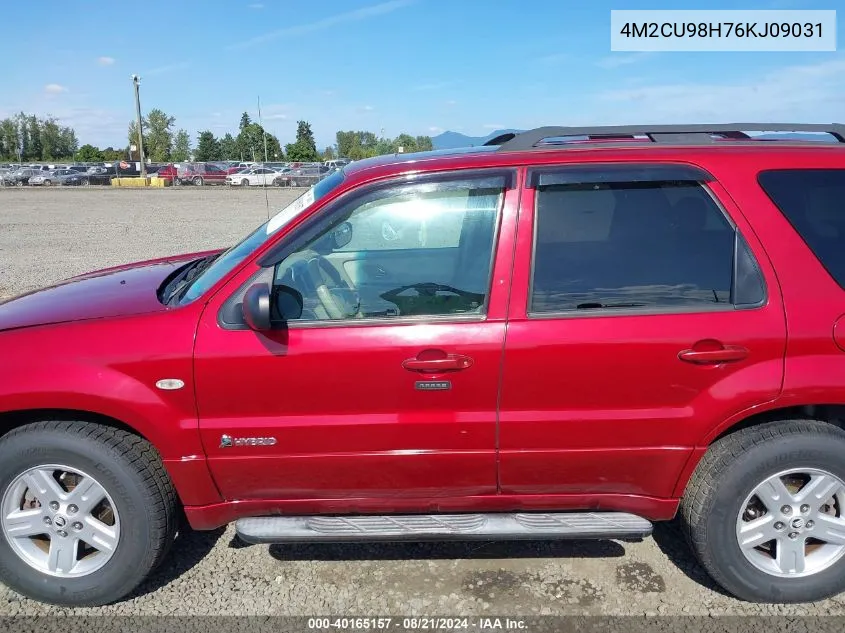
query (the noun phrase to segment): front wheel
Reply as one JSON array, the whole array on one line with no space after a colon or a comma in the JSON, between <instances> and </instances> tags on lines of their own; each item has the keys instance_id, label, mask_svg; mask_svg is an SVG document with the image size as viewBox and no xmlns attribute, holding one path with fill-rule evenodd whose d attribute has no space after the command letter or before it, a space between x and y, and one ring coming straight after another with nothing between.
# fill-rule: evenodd
<instances>
[{"instance_id":1,"label":"front wheel","mask_svg":"<svg viewBox=\"0 0 845 633\"><path fill-rule=\"evenodd\" d=\"M83 180L82 178L81 185L84 186L90 186L90 180L86 178L84 178Z\"/></svg>"},{"instance_id":2,"label":"front wheel","mask_svg":"<svg viewBox=\"0 0 845 633\"><path fill-rule=\"evenodd\" d=\"M73 606L96 606L113 602L129 594L161 560L175 536L177 516L176 496L156 451L145 440L121 430L85 422L46 421L27 425L8 433L0 442L0 580L21 594L44 602Z\"/></svg>"},{"instance_id":3,"label":"front wheel","mask_svg":"<svg viewBox=\"0 0 845 633\"><path fill-rule=\"evenodd\" d=\"M712 446L697 468L689 484L681 506L681 522L690 543L702 564L720 585L738 597L749 601L790 603L818 601L845 591L845 460L845 431L827 423L811 420L788 420L747 428L722 438Z\"/></svg>"},{"instance_id":4,"label":"front wheel","mask_svg":"<svg viewBox=\"0 0 845 633\"><path fill-rule=\"evenodd\" d=\"M198 176L193 179L193 184L197 186L201 186L205 183L203 183L203 178Z\"/></svg>"},{"instance_id":5,"label":"front wheel","mask_svg":"<svg viewBox=\"0 0 845 633\"><path fill-rule=\"evenodd\" d=\"M241 183L241 186L245 187L249 186L249 182L248 179L242 179L240 185Z\"/></svg>"},{"instance_id":6,"label":"front wheel","mask_svg":"<svg viewBox=\"0 0 845 633\"><path fill-rule=\"evenodd\" d=\"M46 180L43 182L44 186L51 186L52 184L53 183L49 180Z\"/></svg>"}]
</instances>

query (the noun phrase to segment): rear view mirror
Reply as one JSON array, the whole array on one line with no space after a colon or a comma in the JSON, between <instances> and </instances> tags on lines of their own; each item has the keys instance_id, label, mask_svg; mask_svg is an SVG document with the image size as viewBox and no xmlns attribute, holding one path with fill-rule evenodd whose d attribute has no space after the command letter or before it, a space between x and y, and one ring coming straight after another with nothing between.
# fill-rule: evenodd
<instances>
[{"instance_id":1,"label":"rear view mirror","mask_svg":"<svg viewBox=\"0 0 845 633\"><path fill-rule=\"evenodd\" d=\"M332 233L332 239L333 249L339 249L344 247L349 244L352 238L352 225L348 222L342 222Z\"/></svg>"}]
</instances>

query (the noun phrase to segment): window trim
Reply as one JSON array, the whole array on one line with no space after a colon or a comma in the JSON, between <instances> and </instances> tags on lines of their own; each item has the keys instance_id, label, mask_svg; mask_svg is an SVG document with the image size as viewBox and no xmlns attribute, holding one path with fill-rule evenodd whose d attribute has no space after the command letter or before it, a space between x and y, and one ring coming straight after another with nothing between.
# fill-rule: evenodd
<instances>
[{"instance_id":1,"label":"window trim","mask_svg":"<svg viewBox=\"0 0 845 633\"><path fill-rule=\"evenodd\" d=\"M223 315L232 300L269 268L274 267L290 254L290 248L301 236L320 232L334 216L349 205L376 192L404 186L501 177L504 181L499 207L496 212L488 273L487 293L480 312L439 315L417 315L353 319L293 321L284 322L278 329L305 329L331 327L407 325L411 324L485 322L493 287L493 274L495 267L507 192L517 188L517 169L513 167L491 167L404 175L352 188L330 201L283 237L255 263L261 267L226 298L217 310L216 322L224 330L249 330L245 323L231 323L223 320Z\"/></svg>"},{"instance_id":2,"label":"window trim","mask_svg":"<svg viewBox=\"0 0 845 633\"><path fill-rule=\"evenodd\" d=\"M681 314L704 314L716 312L735 312L759 309L767 305L769 297L767 283L755 255L749 245L747 249L763 288L763 300L757 304L737 305L729 301L723 304L678 306L644 306L640 308L595 308L588 310L562 310L543 312L531 311L534 288L538 231L538 215L539 189L534 185L533 169L529 172L527 182L533 184L530 188L534 193L532 220L531 254L527 292L524 306L526 318L532 320L598 318L632 316L651 316ZM703 180L689 180L701 188L711 199L733 232L734 238L731 283L732 292L737 272L737 260L736 253L738 240L741 239L748 244L735 222L714 192ZM630 181L602 180L596 183L622 183ZM546 173L554 171L553 167L536 168ZM665 182L661 180L643 180L635 182ZM582 184L593 184L589 180ZM580 184L575 182L568 184Z\"/></svg>"}]
</instances>

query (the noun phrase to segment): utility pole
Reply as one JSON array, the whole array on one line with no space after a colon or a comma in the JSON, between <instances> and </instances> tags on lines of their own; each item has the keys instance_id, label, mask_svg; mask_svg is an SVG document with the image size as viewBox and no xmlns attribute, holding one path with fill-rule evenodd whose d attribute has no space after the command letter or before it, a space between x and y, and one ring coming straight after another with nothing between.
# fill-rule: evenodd
<instances>
[{"instance_id":1,"label":"utility pole","mask_svg":"<svg viewBox=\"0 0 845 633\"><path fill-rule=\"evenodd\" d=\"M134 91L136 110L136 123L138 131L138 143L140 166L140 174L141 178L146 178L146 172L144 155L142 122L139 91L140 76L132 74L132 79L134 87Z\"/></svg>"},{"instance_id":2,"label":"utility pole","mask_svg":"<svg viewBox=\"0 0 845 633\"><path fill-rule=\"evenodd\" d=\"M263 137L264 151L265 159L265 163L268 162L267 136L267 134L263 127L263 124L261 115L260 100L260 95L258 98L258 110L259 124L262 129Z\"/></svg>"}]
</instances>

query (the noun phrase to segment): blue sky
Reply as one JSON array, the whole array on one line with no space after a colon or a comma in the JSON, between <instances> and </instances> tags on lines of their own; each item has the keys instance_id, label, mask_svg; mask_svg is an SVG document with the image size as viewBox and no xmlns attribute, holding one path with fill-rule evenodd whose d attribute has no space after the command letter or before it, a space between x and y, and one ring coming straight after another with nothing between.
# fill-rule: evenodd
<instances>
[{"instance_id":1,"label":"blue sky","mask_svg":"<svg viewBox=\"0 0 845 633\"><path fill-rule=\"evenodd\" d=\"M44 0L36 12L25 2L4 3L0 59L0 119L21 110L55 117L76 128L81 143L125 146L127 124L135 116L130 73L142 75L142 109L157 107L176 117L176 126L188 129L193 137L206 127L218 135L235 130L243 110L257 118L256 101L260 94L265 127L284 142L292 142L298 118L311 121L320 148L332 142L338 129L366 129L393 137L401 132L435 135L446 129L479 136L501 127L527 128L547 124L567 125L750 120L820 122L845 121L845 53L610 53L610 8L840 9L839 22L845 21L845 2L778 0L739 2L636 2L593 0L327 0L312 2L285 0L233 0L120 2L77 0L72 3Z\"/></svg>"}]
</instances>

